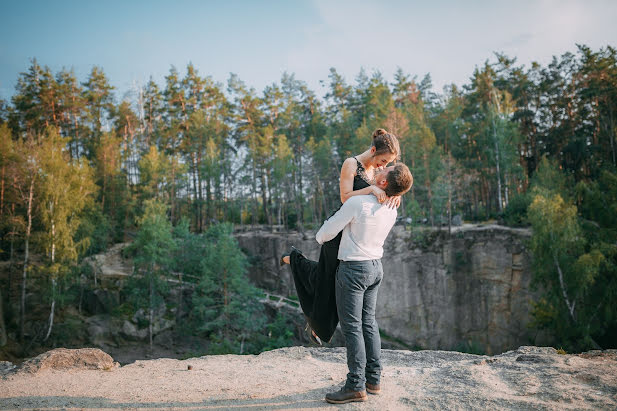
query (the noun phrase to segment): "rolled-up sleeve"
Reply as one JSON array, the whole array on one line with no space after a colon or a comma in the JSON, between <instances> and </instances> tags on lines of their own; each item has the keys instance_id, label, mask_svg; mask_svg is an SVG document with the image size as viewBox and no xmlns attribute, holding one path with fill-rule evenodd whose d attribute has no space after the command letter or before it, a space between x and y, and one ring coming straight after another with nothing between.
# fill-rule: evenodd
<instances>
[{"instance_id":1,"label":"rolled-up sleeve","mask_svg":"<svg viewBox=\"0 0 617 411\"><path fill-rule=\"evenodd\" d=\"M343 230L346 225L353 221L357 211L359 196L349 198L334 215L324 222L320 229L316 234L316 239L319 244L321 244L334 238L337 234Z\"/></svg>"}]
</instances>

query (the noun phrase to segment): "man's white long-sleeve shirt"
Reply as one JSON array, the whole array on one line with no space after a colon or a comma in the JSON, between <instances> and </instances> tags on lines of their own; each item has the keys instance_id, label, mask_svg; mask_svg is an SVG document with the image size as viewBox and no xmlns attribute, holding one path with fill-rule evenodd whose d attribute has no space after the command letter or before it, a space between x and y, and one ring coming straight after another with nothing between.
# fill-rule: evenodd
<instances>
[{"instance_id":1,"label":"man's white long-sleeve shirt","mask_svg":"<svg viewBox=\"0 0 617 411\"><path fill-rule=\"evenodd\" d=\"M351 196L332 217L326 220L315 236L319 245L334 238L343 229L342 237L338 253L338 259L345 261L361 261L379 259L383 256L383 245L388 234L396 221L397 211L379 203L374 195Z\"/></svg>"}]
</instances>

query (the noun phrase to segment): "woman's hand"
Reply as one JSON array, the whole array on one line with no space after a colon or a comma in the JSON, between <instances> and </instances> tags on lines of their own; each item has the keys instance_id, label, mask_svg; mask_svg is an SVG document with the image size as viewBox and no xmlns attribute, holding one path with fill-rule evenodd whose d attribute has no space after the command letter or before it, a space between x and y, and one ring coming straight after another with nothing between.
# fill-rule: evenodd
<instances>
[{"instance_id":1,"label":"woman's hand","mask_svg":"<svg viewBox=\"0 0 617 411\"><path fill-rule=\"evenodd\" d=\"M371 186L372 190L372 194L375 195L379 203L383 203L387 198L387 197L384 190L380 189L380 188L375 186Z\"/></svg>"},{"instance_id":2,"label":"woman's hand","mask_svg":"<svg viewBox=\"0 0 617 411\"><path fill-rule=\"evenodd\" d=\"M385 200L385 205L390 208L394 209L395 208L399 208L401 201L401 200L400 196L391 196L393 197L388 197L386 201Z\"/></svg>"}]
</instances>

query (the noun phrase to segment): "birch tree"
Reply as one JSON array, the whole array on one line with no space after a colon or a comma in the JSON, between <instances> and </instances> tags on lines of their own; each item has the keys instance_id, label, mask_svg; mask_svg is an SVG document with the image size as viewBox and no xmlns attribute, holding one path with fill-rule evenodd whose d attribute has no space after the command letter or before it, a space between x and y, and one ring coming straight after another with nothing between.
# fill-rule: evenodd
<instances>
[{"instance_id":1,"label":"birch tree","mask_svg":"<svg viewBox=\"0 0 617 411\"><path fill-rule=\"evenodd\" d=\"M38 186L41 221L44 228L40 241L47 258L47 263L43 266L51 280L51 302L48 329L43 340L47 340L52 332L56 302L57 280L68 272L68 268L77 260L80 248L84 245L75 243L73 238L80 224L79 213L88 205L95 190L92 171L85 161L71 160L64 143L55 129L49 129L40 149L40 182Z\"/></svg>"}]
</instances>

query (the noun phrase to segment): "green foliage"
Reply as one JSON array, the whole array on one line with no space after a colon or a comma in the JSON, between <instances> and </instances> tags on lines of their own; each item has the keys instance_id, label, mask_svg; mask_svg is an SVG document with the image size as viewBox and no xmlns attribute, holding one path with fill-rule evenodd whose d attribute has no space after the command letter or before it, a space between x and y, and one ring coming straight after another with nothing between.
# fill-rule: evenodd
<instances>
[{"instance_id":1,"label":"green foliage","mask_svg":"<svg viewBox=\"0 0 617 411\"><path fill-rule=\"evenodd\" d=\"M531 186L532 194L541 194L545 196L550 196L558 194L567 202L571 202L574 185L571 177L561 171L555 161L551 161L547 157L543 157L539 163L538 170L534 175Z\"/></svg>"},{"instance_id":2,"label":"green foliage","mask_svg":"<svg viewBox=\"0 0 617 411\"><path fill-rule=\"evenodd\" d=\"M89 207L85 208L82 212L80 218L80 224L75 234L75 238L78 243L85 243L86 239L88 245L82 254L86 256L103 252L111 243L113 230L108 217L102 211L98 202Z\"/></svg>"},{"instance_id":3,"label":"green foliage","mask_svg":"<svg viewBox=\"0 0 617 411\"><path fill-rule=\"evenodd\" d=\"M421 224L421 223L426 216L424 211L417 201L414 199L409 200L404 203L405 209L407 215L412 218L412 223L415 225Z\"/></svg>"},{"instance_id":4,"label":"green foliage","mask_svg":"<svg viewBox=\"0 0 617 411\"><path fill-rule=\"evenodd\" d=\"M119 318L127 318L133 315L136 311L135 307L131 304L130 300L123 303L115 306L111 309L110 315ZM130 285L125 288L127 289L135 290L138 286L135 282L136 278L131 278L127 281L134 283ZM140 297L136 298L130 298L136 301Z\"/></svg>"},{"instance_id":5,"label":"green foliage","mask_svg":"<svg viewBox=\"0 0 617 411\"><path fill-rule=\"evenodd\" d=\"M292 336L290 321L281 315L270 323L260 300L264 294L250 284L246 276L248 262L232 234L232 227L228 224L212 225L202 236L188 232L186 222L182 222L175 230L177 241L187 249L175 254L179 265L185 268L184 272L191 273L198 277L191 303L190 321L197 332L210 340L209 353L257 353L264 350L276 348L290 344Z\"/></svg>"},{"instance_id":6,"label":"green foliage","mask_svg":"<svg viewBox=\"0 0 617 411\"><path fill-rule=\"evenodd\" d=\"M202 236L196 235L190 231L190 226L187 218L182 218L178 224L173 229L173 235L176 246L172 264L174 271L180 272L191 276L198 277L201 273L201 267L203 255L205 251Z\"/></svg>"},{"instance_id":7,"label":"green foliage","mask_svg":"<svg viewBox=\"0 0 617 411\"><path fill-rule=\"evenodd\" d=\"M155 269L159 271L165 269L170 264L171 260L170 254L174 251L175 245L172 235L172 227L166 215L167 207L162 203L155 200L147 200L145 203L145 210L143 215L139 220L140 227L135 240L131 245L128 251L134 253L134 260L137 268L148 270L151 272Z\"/></svg>"},{"instance_id":8,"label":"green foliage","mask_svg":"<svg viewBox=\"0 0 617 411\"><path fill-rule=\"evenodd\" d=\"M516 195L512 198L511 198L502 215L503 222L508 226L515 227L528 226L527 211L532 199L531 195L525 193Z\"/></svg>"},{"instance_id":9,"label":"green foliage","mask_svg":"<svg viewBox=\"0 0 617 411\"><path fill-rule=\"evenodd\" d=\"M257 289L250 285L246 277L247 261L232 235L231 226L227 224L211 226L202 238L204 242L200 276L193 297L193 308L195 319L198 324L198 330L211 338L213 352L251 353L258 351L253 335L265 329L266 319L263 306L258 300L259 296Z\"/></svg>"},{"instance_id":10,"label":"green foliage","mask_svg":"<svg viewBox=\"0 0 617 411\"><path fill-rule=\"evenodd\" d=\"M40 146L41 153L39 195L41 218L44 228L40 238L42 247L50 257L52 266L57 261L76 261L79 253L87 248L89 237L81 238L81 244L75 242L74 236L80 225L79 215L83 209L91 204L91 196L95 190L92 178L92 172L89 166L82 162L70 162L62 141L54 129L48 129L48 134Z\"/></svg>"},{"instance_id":11,"label":"green foliage","mask_svg":"<svg viewBox=\"0 0 617 411\"><path fill-rule=\"evenodd\" d=\"M598 348L597 338L614 345L614 339L606 335L606 329L614 329L617 317L615 308L609 302L616 292L617 273L615 262L616 246L599 240L610 235L602 225L596 223L593 230L588 231L581 225L577 207L564 201L558 190L571 191L565 177L560 175L555 168L539 172L537 182L532 190L535 194L528 215L533 228L533 234L530 245L533 254L535 271L534 282L544 290L544 297L535 303L533 313L537 327L550 329L559 341L570 351ZM586 193L592 200L604 195L592 190ZM544 167L551 167L546 162ZM598 236L597 231L604 232Z\"/></svg>"},{"instance_id":12,"label":"green foliage","mask_svg":"<svg viewBox=\"0 0 617 411\"><path fill-rule=\"evenodd\" d=\"M169 287L166 280L172 263L172 256L175 250L176 244L173 239L171 225L167 218L165 205L155 200L146 200L144 215L139 219L140 227L134 242L126 250L134 255L135 273L127 282L126 287L130 295L129 300L136 309L145 308L152 312L166 303L164 297L169 293Z\"/></svg>"},{"instance_id":13,"label":"green foliage","mask_svg":"<svg viewBox=\"0 0 617 411\"><path fill-rule=\"evenodd\" d=\"M273 322L268 323L266 327L267 335L260 337L264 340L260 344L260 351L266 351L292 345L294 336L292 331L294 326L290 319L278 312Z\"/></svg>"}]
</instances>

